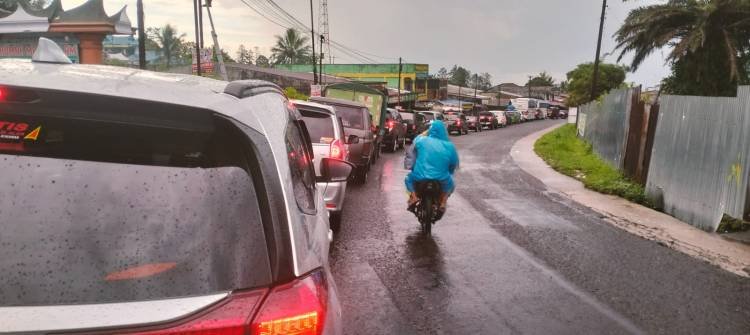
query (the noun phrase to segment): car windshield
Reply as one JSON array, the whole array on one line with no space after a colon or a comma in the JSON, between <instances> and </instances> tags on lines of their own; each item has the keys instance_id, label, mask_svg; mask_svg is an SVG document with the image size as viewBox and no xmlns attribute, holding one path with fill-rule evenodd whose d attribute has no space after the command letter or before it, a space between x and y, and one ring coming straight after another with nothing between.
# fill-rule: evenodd
<instances>
[{"instance_id":1,"label":"car windshield","mask_svg":"<svg viewBox=\"0 0 750 335\"><path fill-rule=\"evenodd\" d=\"M446 119L449 120L454 121L460 119L460 116L457 114L445 114Z\"/></svg>"},{"instance_id":2,"label":"car windshield","mask_svg":"<svg viewBox=\"0 0 750 335\"><path fill-rule=\"evenodd\" d=\"M343 106L337 105L335 107L337 114L342 120L344 127L364 130L365 128L364 113L363 109L359 107Z\"/></svg>"},{"instance_id":3,"label":"car windshield","mask_svg":"<svg viewBox=\"0 0 750 335\"><path fill-rule=\"evenodd\" d=\"M435 119L435 114L429 113L423 113L424 119L427 121L430 121Z\"/></svg>"},{"instance_id":4,"label":"car windshield","mask_svg":"<svg viewBox=\"0 0 750 335\"><path fill-rule=\"evenodd\" d=\"M313 143L329 144L336 139L333 116L329 114L325 113L310 111L301 109L300 112L301 113L311 139Z\"/></svg>"},{"instance_id":5,"label":"car windshield","mask_svg":"<svg viewBox=\"0 0 750 335\"><path fill-rule=\"evenodd\" d=\"M476 121L477 119L477 117L475 116L468 116L465 118L469 121Z\"/></svg>"},{"instance_id":6,"label":"car windshield","mask_svg":"<svg viewBox=\"0 0 750 335\"><path fill-rule=\"evenodd\" d=\"M402 118L402 119L407 120L414 120L414 114L412 113L407 113L403 112L401 113L400 114Z\"/></svg>"},{"instance_id":7,"label":"car windshield","mask_svg":"<svg viewBox=\"0 0 750 335\"><path fill-rule=\"evenodd\" d=\"M203 116L199 130L183 130L167 127L128 124L126 120L108 121L15 115L4 110L0 123L17 123L20 137L4 136L0 141L0 212L0 254L14 256L0 258L0 307L120 302L200 295L256 286L270 280L258 199L246 160L251 154L240 149L245 137L228 121ZM30 108L32 113L43 111Z\"/></svg>"}]
</instances>

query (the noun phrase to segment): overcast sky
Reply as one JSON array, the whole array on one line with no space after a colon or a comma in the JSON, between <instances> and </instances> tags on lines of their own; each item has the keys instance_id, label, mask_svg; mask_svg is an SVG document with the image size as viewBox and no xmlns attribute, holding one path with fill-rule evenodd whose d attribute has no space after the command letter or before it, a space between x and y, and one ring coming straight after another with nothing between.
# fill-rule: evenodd
<instances>
[{"instance_id":1,"label":"overcast sky","mask_svg":"<svg viewBox=\"0 0 750 335\"><path fill-rule=\"evenodd\" d=\"M397 62L399 56L407 62L428 63L433 74L440 68L459 64L474 72L489 72L493 77L493 83L512 82L524 84L528 75L547 70L557 80L564 79L566 73L580 63L592 61L594 57L601 4L600 0L404 0L329 0L329 15L331 39L347 46L376 56L370 57L381 62ZM275 40L274 36L282 33L284 29L261 17L239 0L214 0L214 16L221 45L233 54L240 44L250 47L258 46L267 55ZM170 22L187 35L186 39L194 40L192 8L192 0L143 0L146 14L146 26L161 26ZM631 9L637 6L663 2L654 0L627 1L610 0L605 28L602 54L611 53L615 45L613 35ZM627 80L648 86L656 85L669 72L663 61L663 52L651 56L637 72L629 74ZM275 0L278 4L309 26L309 0ZM136 25L135 0L105 0L106 9L111 15L126 4L131 21ZM337 63L349 63L357 61L334 50ZM70 9L86 0L63 0L64 9ZM313 0L317 25L318 0ZM617 55L606 56L607 61L614 62ZM261 2L265 0L244 0L249 3ZM210 40L210 34L206 33L205 38Z\"/></svg>"}]
</instances>

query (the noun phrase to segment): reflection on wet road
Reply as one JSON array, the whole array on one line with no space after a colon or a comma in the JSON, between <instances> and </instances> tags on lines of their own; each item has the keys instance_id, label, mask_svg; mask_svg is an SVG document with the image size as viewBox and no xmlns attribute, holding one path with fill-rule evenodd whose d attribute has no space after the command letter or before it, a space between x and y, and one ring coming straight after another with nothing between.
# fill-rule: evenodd
<instances>
[{"instance_id":1,"label":"reflection on wet road","mask_svg":"<svg viewBox=\"0 0 750 335\"><path fill-rule=\"evenodd\" d=\"M709 291L693 286L697 278L683 277L703 275L698 281L721 282L726 289L748 290L750 283L669 250L619 231L602 222L596 214L546 190L538 181L518 170L509 157L509 149L518 138L552 125L552 121L541 121L489 132L454 138L462 158L461 169L457 176L457 192L450 200L448 213L434 228L432 237L422 236L415 218L405 210L403 157L401 153L383 155L367 187L353 187L349 192L343 224L332 250L332 262L344 307L346 334L513 334L586 333L697 332L701 329L748 330L748 306L733 314L724 313L719 329L706 323L705 311L691 309L684 305L684 288L705 299L704 303L742 306L736 297L721 297L723 290ZM680 269L679 273L658 268L663 262Z\"/></svg>"}]
</instances>

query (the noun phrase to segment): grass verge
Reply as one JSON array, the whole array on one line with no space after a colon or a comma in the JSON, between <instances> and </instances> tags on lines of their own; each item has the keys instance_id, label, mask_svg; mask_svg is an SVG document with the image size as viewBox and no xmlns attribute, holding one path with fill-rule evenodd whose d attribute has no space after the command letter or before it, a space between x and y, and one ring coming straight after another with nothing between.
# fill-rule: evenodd
<instances>
[{"instance_id":1,"label":"grass verge","mask_svg":"<svg viewBox=\"0 0 750 335\"><path fill-rule=\"evenodd\" d=\"M647 206L653 207L646 197L644 187L630 180L617 170L598 157L593 151L591 145L577 138L575 125L570 124L559 128L541 137L534 145L535 152L553 168L559 172L572 177L582 182L588 188L601 193L616 195L633 202Z\"/></svg>"}]
</instances>

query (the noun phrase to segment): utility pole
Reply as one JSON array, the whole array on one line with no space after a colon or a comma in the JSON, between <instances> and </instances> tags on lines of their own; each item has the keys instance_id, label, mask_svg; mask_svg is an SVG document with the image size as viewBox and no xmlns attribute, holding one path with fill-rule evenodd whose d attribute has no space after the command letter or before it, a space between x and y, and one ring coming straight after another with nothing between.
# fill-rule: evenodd
<instances>
[{"instance_id":1,"label":"utility pole","mask_svg":"<svg viewBox=\"0 0 750 335\"><path fill-rule=\"evenodd\" d=\"M317 61L316 63L315 46L315 38L314 21L313 4L313 0L310 0L310 6L311 28L311 33L312 39L311 37L312 49L312 57L313 77L313 81L314 85L318 85L319 82L318 79L316 67Z\"/></svg>"},{"instance_id":2,"label":"utility pole","mask_svg":"<svg viewBox=\"0 0 750 335\"><path fill-rule=\"evenodd\" d=\"M205 46L204 41L204 36L203 29L204 31L203 16L203 9L202 11L203 5L203 0L198 0L199 14L199 21L200 41L200 49L204 49Z\"/></svg>"},{"instance_id":3,"label":"utility pole","mask_svg":"<svg viewBox=\"0 0 750 335\"><path fill-rule=\"evenodd\" d=\"M197 68L196 71L198 76L201 76L201 68L200 39L199 18L199 14L198 14L201 10L199 6L199 0L193 0L194 9L195 31L195 44L196 44L195 48L196 64Z\"/></svg>"},{"instance_id":4,"label":"utility pole","mask_svg":"<svg viewBox=\"0 0 750 335\"><path fill-rule=\"evenodd\" d=\"M330 44L330 35L329 22L328 7L327 0L320 0L319 9L319 22L321 35L325 37L325 44L321 43L321 53L328 54L330 64L333 64L333 59ZM323 51L325 45L325 53Z\"/></svg>"},{"instance_id":5,"label":"utility pole","mask_svg":"<svg viewBox=\"0 0 750 335\"><path fill-rule=\"evenodd\" d=\"M325 36L321 34L320 37L320 46L321 46L319 62L320 66L319 72L320 74L320 83L322 84L325 78L324 76L323 63L324 55L323 46L325 42Z\"/></svg>"},{"instance_id":6,"label":"utility pole","mask_svg":"<svg viewBox=\"0 0 750 335\"><path fill-rule=\"evenodd\" d=\"M603 27L605 19L607 2L606 0L603 0L602 5L602 10L599 29L595 60L594 65L592 85L591 92L591 99L592 101L597 99L597 88L599 76L599 62L601 47L603 31Z\"/></svg>"},{"instance_id":7,"label":"utility pole","mask_svg":"<svg viewBox=\"0 0 750 335\"><path fill-rule=\"evenodd\" d=\"M479 75L475 73L474 77L474 104L476 104L477 96L478 77L478 76Z\"/></svg>"},{"instance_id":8,"label":"utility pole","mask_svg":"<svg viewBox=\"0 0 750 335\"><path fill-rule=\"evenodd\" d=\"M219 44L217 35L212 17L211 10L212 0L206 0L206 5L205 5L207 13L209 18L211 29L211 34L213 39L214 45L214 51L216 54L219 65L220 74L223 80L227 81L229 80L224 61L222 51Z\"/></svg>"},{"instance_id":9,"label":"utility pole","mask_svg":"<svg viewBox=\"0 0 750 335\"><path fill-rule=\"evenodd\" d=\"M461 96L461 86L459 83L458 88L458 107L460 112L464 112L463 111Z\"/></svg>"},{"instance_id":10,"label":"utility pole","mask_svg":"<svg viewBox=\"0 0 750 335\"><path fill-rule=\"evenodd\" d=\"M403 58L399 57L398 74L398 105L400 108L401 104L401 93L402 67L402 59Z\"/></svg>"},{"instance_id":11,"label":"utility pole","mask_svg":"<svg viewBox=\"0 0 750 335\"><path fill-rule=\"evenodd\" d=\"M146 69L146 61L145 44L146 38L144 18L144 13L142 0L137 0L137 9L138 31L139 40L138 43L139 65L139 69Z\"/></svg>"}]
</instances>

